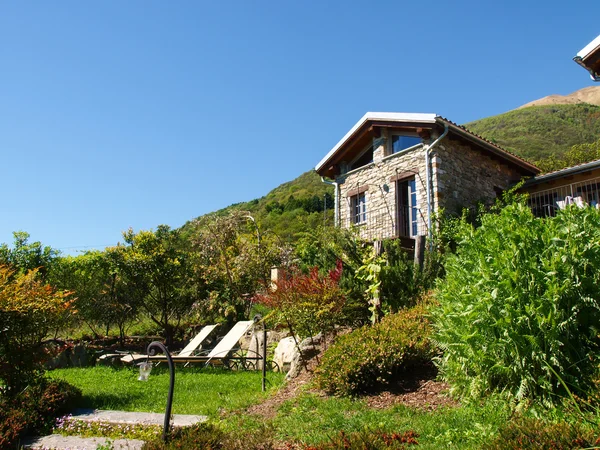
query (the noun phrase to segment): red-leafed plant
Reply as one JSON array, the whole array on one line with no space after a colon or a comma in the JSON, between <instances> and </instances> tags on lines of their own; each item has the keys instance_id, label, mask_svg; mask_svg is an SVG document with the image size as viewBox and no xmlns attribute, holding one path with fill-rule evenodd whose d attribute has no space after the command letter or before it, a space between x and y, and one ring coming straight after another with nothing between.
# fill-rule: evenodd
<instances>
[{"instance_id":1,"label":"red-leafed plant","mask_svg":"<svg viewBox=\"0 0 600 450\"><path fill-rule=\"evenodd\" d=\"M346 298L339 284L342 273L342 262L338 261L335 268L324 276L320 275L317 267L312 268L307 275L295 268L284 274L279 281L264 294L258 294L254 300L273 309L272 316L277 322L287 325L292 333L301 337L309 337L321 332L326 334L332 331L342 318L342 310L346 302Z\"/></svg>"}]
</instances>

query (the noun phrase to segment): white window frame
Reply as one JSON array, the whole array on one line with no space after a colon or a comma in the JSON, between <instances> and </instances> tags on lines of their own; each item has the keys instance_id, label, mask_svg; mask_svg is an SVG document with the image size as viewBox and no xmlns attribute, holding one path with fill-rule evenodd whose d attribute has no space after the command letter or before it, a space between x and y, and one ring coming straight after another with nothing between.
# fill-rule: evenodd
<instances>
[{"instance_id":1,"label":"white window frame","mask_svg":"<svg viewBox=\"0 0 600 450\"><path fill-rule=\"evenodd\" d=\"M367 200L366 191L357 194L350 197L350 220L351 224L356 225L361 225L367 223L367 206L366 208Z\"/></svg>"}]
</instances>

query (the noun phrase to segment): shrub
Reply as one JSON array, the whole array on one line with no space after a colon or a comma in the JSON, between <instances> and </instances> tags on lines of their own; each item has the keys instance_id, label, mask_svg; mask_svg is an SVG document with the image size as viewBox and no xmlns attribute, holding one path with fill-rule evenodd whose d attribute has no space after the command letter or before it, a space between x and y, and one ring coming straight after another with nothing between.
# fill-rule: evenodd
<instances>
[{"instance_id":1,"label":"shrub","mask_svg":"<svg viewBox=\"0 0 600 450\"><path fill-rule=\"evenodd\" d=\"M500 430L499 435L486 448L492 450L508 450L517 449L528 450L547 449L564 450L576 448L596 448L600 443L600 435L580 426L564 422L556 423L550 423L537 419L520 417L510 422Z\"/></svg>"},{"instance_id":2,"label":"shrub","mask_svg":"<svg viewBox=\"0 0 600 450\"><path fill-rule=\"evenodd\" d=\"M426 316L426 308L423 304L387 316L378 324L360 328L347 335L339 336L335 343L326 351L316 372L316 380L319 387L329 392L341 395L351 395L366 391L378 385L390 382L396 374L413 366L430 360L434 355L434 350L429 341L430 323Z\"/></svg>"},{"instance_id":3,"label":"shrub","mask_svg":"<svg viewBox=\"0 0 600 450\"><path fill-rule=\"evenodd\" d=\"M224 435L220 429L210 424L202 423L187 427L176 429L170 433L169 440L165 443L160 438L144 443L143 450L159 450L182 449L200 449L213 450L222 449L221 441Z\"/></svg>"},{"instance_id":4,"label":"shrub","mask_svg":"<svg viewBox=\"0 0 600 450\"><path fill-rule=\"evenodd\" d=\"M81 392L76 388L63 381L52 382L43 379L29 385L27 389L13 397L0 397L0 448L13 448L20 438L28 434L49 432L52 428L55 418L66 413L80 398Z\"/></svg>"},{"instance_id":5,"label":"shrub","mask_svg":"<svg viewBox=\"0 0 600 450\"><path fill-rule=\"evenodd\" d=\"M341 320L345 297L339 286L339 281L342 274L342 264L339 260L336 268L324 277L320 275L317 267L312 268L307 275L297 270L290 275L284 274L281 280L276 283L276 287L265 294L256 295L255 300L273 309L273 316L275 320L288 326L291 332L303 337L313 336L319 332L327 333L332 331Z\"/></svg>"},{"instance_id":6,"label":"shrub","mask_svg":"<svg viewBox=\"0 0 600 450\"><path fill-rule=\"evenodd\" d=\"M436 329L436 340L445 353L439 364L442 375L451 385L454 392L474 398L496 391L503 391L515 400L536 399L550 405L567 394L557 373L575 395L584 394L592 386L600 344L597 327L600 319L600 292L597 287L600 280L600 211L592 208L569 208L548 219L536 219L523 201L514 201L495 214L482 214L480 227L476 229L463 221L460 227L457 254L449 257L446 266L446 280L440 284L436 296L441 306L433 311Z\"/></svg>"},{"instance_id":7,"label":"shrub","mask_svg":"<svg viewBox=\"0 0 600 450\"><path fill-rule=\"evenodd\" d=\"M18 273L6 266L0 265L0 378L5 384L4 395L15 395L30 383L34 381L39 377L43 370L42 364L45 357L43 349L44 340L55 324L62 319L63 313L69 308L69 304L66 300L67 294L55 291L52 287L40 281L36 270Z\"/></svg>"},{"instance_id":8,"label":"shrub","mask_svg":"<svg viewBox=\"0 0 600 450\"><path fill-rule=\"evenodd\" d=\"M235 450L243 448L249 450L270 450L281 447L274 445L272 429L264 425L249 432L248 430L240 429L234 431L226 432L220 428L210 423L203 423L194 425L190 427L174 429L171 433L168 442L164 443L158 438L146 443L142 449L147 450L195 449L210 450Z\"/></svg>"},{"instance_id":9,"label":"shrub","mask_svg":"<svg viewBox=\"0 0 600 450\"><path fill-rule=\"evenodd\" d=\"M415 431L409 431L402 433L388 433L379 431L375 432L366 430L362 432L348 433L341 432L326 443L315 446L306 446L303 450L332 450L355 449L369 450L390 449L405 449L409 446L418 445L417 439L419 436Z\"/></svg>"}]
</instances>

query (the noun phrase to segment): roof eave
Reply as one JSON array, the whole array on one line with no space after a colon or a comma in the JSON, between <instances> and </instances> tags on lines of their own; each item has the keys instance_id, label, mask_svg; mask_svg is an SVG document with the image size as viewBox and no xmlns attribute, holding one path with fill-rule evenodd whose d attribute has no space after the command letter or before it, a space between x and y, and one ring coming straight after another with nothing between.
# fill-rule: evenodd
<instances>
[{"instance_id":1,"label":"roof eave","mask_svg":"<svg viewBox=\"0 0 600 450\"><path fill-rule=\"evenodd\" d=\"M583 60L587 59L590 55L600 48L600 35L599 35L581 50L578 52L575 58L579 58Z\"/></svg>"},{"instance_id":2,"label":"roof eave","mask_svg":"<svg viewBox=\"0 0 600 450\"><path fill-rule=\"evenodd\" d=\"M590 162L570 167L532 178L528 180L524 183L523 187L527 187L558 179L567 176L574 175L596 169L600 169L600 160L596 160Z\"/></svg>"},{"instance_id":3,"label":"roof eave","mask_svg":"<svg viewBox=\"0 0 600 450\"><path fill-rule=\"evenodd\" d=\"M416 113L399 113L377 112L367 112L326 155L314 168L319 174L343 146L357 134L367 122L374 122L381 121L403 123L412 123L435 124L437 115L436 114Z\"/></svg>"}]
</instances>

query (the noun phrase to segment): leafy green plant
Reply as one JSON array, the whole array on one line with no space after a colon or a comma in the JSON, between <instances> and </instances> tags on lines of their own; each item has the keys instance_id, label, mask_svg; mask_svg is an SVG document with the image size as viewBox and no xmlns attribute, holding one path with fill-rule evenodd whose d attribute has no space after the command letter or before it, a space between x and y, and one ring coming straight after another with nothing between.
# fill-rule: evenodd
<instances>
[{"instance_id":1,"label":"leafy green plant","mask_svg":"<svg viewBox=\"0 0 600 450\"><path fill-rule=\"evenodd\" d=\"M360 328L346 335L339 336L336 341L324 354L320 365L316 370L316 382L319 387L329 392L340 395L351 395L360 393L382 384L388 383L399 373L410 368L431 360L436 350L429 340L431 326L427 317L427 308L422 304L385 317L377 324Z\"/></svg>"},{"instance_id":2,"label":"leafy green plant","mask_svg":"<svg viewBox=\"0 0 600 450\"><path fill-rule=\"evenodd\" d=\"M599 344L597 325L600 318L600 296L597 287L600 277L600 212L592 208L569 208L550 219L535 218L524 202L518 200L494 213L482 214L480 227L476 228L463 221L460 227L457 254L449 257L446 265L447 277L439 285L436 297L441 305L433 311L436 327L436 341L445 353L438 363L444 379L451 383L454 392L474 399L498 390L518 401L537 399L548 405L560 401L566 394L563 384L555 374L559 373L575 395L584 395L591 388L596 370Z\"/></svg>"},{"instance_id":3,"label":"leafy green plant","mask_svg":"<svg viewBox=\"0 0 600 450\"><path fill-rule=\"evenodd\" d=\"M36 270L17 273L7 266L0 265L0 378L5 384L3 391L5 395L15 395L28 385L40 377L43 372L43 363L47 355L44 348L44 342L53 328L62 318L64 313L70 308L69 293L57 291L50 286L42 282Z\"/></svg>"},{"instance_id":4,"label":"leafy green plant","mask_svg":"<svg viewBox=\"0 0 600 450\"><path fill-rule=\"evenodd\" d=\"M597 448L600 443L600 435L597 431L564 421L560 422L551 422L533 418L517 417L501 428L496 438L484 448L491 450L511 450L516 448L526 450L548 449L563 450L568 450L576 448Z\"/></svg>"},{"instance_id":5,"label":"leafy green plant","mask_svg":"<svg viewBox=\"0 0 600 450\"><path fill-rule=\"evenodd\" d=\"M219 428L211 424L205 423L190 426L192 427L179 428L172 431L166 443L158 438L144 444L143 450L158 450L187 449L219 450L223 449L222 441L225 434Z\"/></svg>"},{"instance_id":6,"label":"leafy green plant","mask_svg":"<svg viewBox=\"0 0 600 450\"><path fill-rule=\"evenodd\" d=\"M348 434L342 431L335 436L331 438L329 442L322 444L305 446L303 450L332 450L355 449L369 450L390 449L405 449L409 446L414 446L418 445L418 439L419 435L413 431L408 431L401 433L394 432L390 433L379 431L365 430Z\"/></svg>"},{"instance_id":7,"label":"leafy green plant","mask_svg":"<svg viewBox=\"0 0 600 450\"><path fill-rule=\"evenodd\" d=\"M34 383L30 384L27 389L12 397L0 396L0 448L13 448L20 438L28 434L49 432L53 426L55 417L67 412L81 396L81 391L65 382L51 382L42 378Z\"/></svg>"},{"instance_id":8,"label":"leafy green plant","mask_svg":"<svg viewBox=\"0 0 600 450\"><path fill-rule=\"evenodd\" d=\"M360 280L364 281L366 285L365 293L367 297L371 314L371 323L373 324L377 323L381 320L382 314L380 292L382 281L381 273L383 264L385 263L385 258L382 256L373 255L366 257L361 266L356 273L356 277Z\"/></svg>"},{"instance_id":9,"label":"leafy green plant","mask_svg":"<svg viewBox=\"0 0 600 450\"><path fill-rule=\"evenodd\" d=\"M188 313L192 305L203 290L203 280L197 276L193 272L190 252L185 247L178 230L171 230L167 225L159 225L155 231L150 230L135 232L131 229L123 233L125 244L107 249L105 253L110 265L119 276L121 286L127 286L127 292L131 293L128 298L135 298L139 308L147 313L151 320L163 329L167 345L172 345L174 335L184 315Z\"/></svg>"},{"instance_id":10,"label":"leafy green plant","mask_svg":"<svg viewBox=\"0 0 600 450\"><path fill-rule=\"evenodd\" d=\"M600 140L595 141L597 142L579 144L573 146L561 156L557 156L553 154L546 158L536 162L536 165L541 169L543 173L562 169L568 167L589 162L600 159Z\"/></svg>"}]
</instances>

